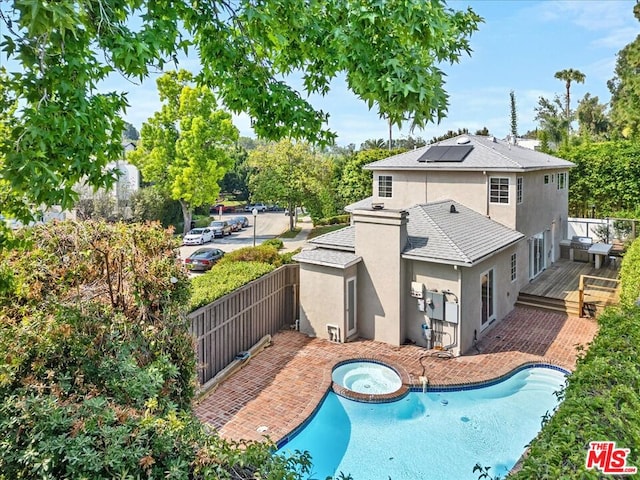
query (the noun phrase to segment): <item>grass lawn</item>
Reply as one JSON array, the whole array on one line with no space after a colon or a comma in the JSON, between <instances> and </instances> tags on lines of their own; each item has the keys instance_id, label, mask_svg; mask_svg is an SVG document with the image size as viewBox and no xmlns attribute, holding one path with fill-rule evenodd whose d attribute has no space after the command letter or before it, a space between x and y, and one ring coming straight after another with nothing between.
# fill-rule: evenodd
<instances>
[{"instance_id":1,"label":"grass lawn","mask_svg":"<svg viewBox=\"0 0 640 480\"><path fill-rule=\"evenodd\" d=\"M336 224L334 225L330 225L317 227L312 230L308 235L307 239L311 239L327 233L341 229L350 225L346 224Z\"/></svg>"},{"instance_id":2,"label":"grass lawn","mask_svg":"<svg viewBox=\"0 0 640 480\"><path fill-rule=\"evenodd\" d=\"M301 231L301 227L294 227L294 229L292 230L288 230L279 235L279 238L288 239L295 238L300 231Z\"/></svg>"}]
</instances>

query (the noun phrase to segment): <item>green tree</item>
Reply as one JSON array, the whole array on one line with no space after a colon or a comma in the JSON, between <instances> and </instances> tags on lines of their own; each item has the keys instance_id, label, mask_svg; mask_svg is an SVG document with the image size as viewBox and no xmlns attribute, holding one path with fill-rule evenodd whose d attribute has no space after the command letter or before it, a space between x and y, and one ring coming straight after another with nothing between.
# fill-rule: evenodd
<instances>
[{"instance_id":1,"label":"green tree","mask_svg":"<svg viewBox=\"0 0 640 480\"><path fill-rule=\"evenodd\" d=\"M490 131L489 130L485 125L482 129L476 130L474 134L477 135L484 136L488 136L490 135Z\"/></svg>"},{"instance_id":2,"label":"green tree","mask_svg":"<svg viewBox=\"0 0 640 480\"><path fill-rule=\"evenodd\" d=\"M319 218L323 216L322 207L322 198L326 190L331 187L332 170L329 160L325 157L313 152L307 143L298 142L294 143L288 140L262 146L250 152L248 163L254 170L250 176L249 183L252 201L261 201L286 205L290 213L294 212L297 206L307 206L312 217ZM294 229L294 216L290 215L290 230Z\"/></svg>"},{"instance_id":3,"label":"green tree","mask_svg":"<svg viewBox=\"0 0 640 480\"><path fill-rule=\"evenodd\" d=\"M449 130L444 134L439 136L435 136L431 139L430 143L435 143L451 138L461 135L469 134L469 130L466 128L459 128L457 131Z\"/></svg>"},{"instance_id":4,"label":"green tree","mask_svg":"<svg viewBox=\"0 0 640 480\"><path fill-rule=\"evenodd\" d=\"M514 138L514 139L518 137L517 129L517 115L516 102L515 93L512 89L510 92L510 126L511 134Z\"/></svg>"},{"instance_id":5,"label":"green tree","mask_svg":"<svg viewBox=\"0 0 640 480\"><path fill-rule=\"evenodd\" d=\"M598 96L591 97L590 93L586 93L582 100L579 101L576 111L579 127L579 134L592 140L602 140L606 139L610 126L605 104L600 104Z\"/></svg>"},{"instance_id":6,"label":"green tree","mask_svg":"<svg viewBox=\"0 0 640 480\"><path fill-rule=\"evenodd\" d=\"M124 142L125 141L127 140L136 142L139 138L139 133L135 126L127 122L125 122L125 129L122 137Z\"/></svg>"},{"instance_id":7,"label":"green tree","mask_svg":"<svg viewBox=\"0 0 640 480\"><path fill-rule=\"evenodd\" d=\"M640 77L638 73L638 65L640 65L640 34L635 39L618 53L614 78L608 82L608 87L611 93L611 121L617 133L627 138L636 137L640 134ZM633 8L634 17L640 21L640 4L636 3Z\"/></svg>"},{"instance_id":8,"label":"green tree","mask_svg":"<svg viewBox=\"0 0 640 480\"><path fill-rule=\"evenodd\" d=\"M193 207L215 203L220 191L218 183L232 164L230 151L238 137L238 130L232 125L230 113L216 110L215 97L207 87L191 86L193 78L189 71L168 72L158 79L158 89L163 106L160 112L156 112L143 126L138 148L128 154L128 159L139 168L146 181L155 183L171 198L179 201L182 208L185 234L190 228Z\"/></svg>"},{"instance_id":9,"label":"green tree","mask_svg":"<svg viewBox=\"0 0 640 480\"><path fill-rule=\"evenodd\" d=\"M347 161L342 170L342 174L338 189L340 195L345 205L356 202L372 195L372 172L368 170L364 170L363 167L368 164L405 151L400 149L390 152L385 149L369 149L362 150L352 155Z\"/></svg>"},{"instance_id":10,"label":"green tree","mask_svg":"<svg viewBox=\"0 0 640 480\"><path fill-rule=\"evenodd\" d=\"M565 100L565 115L569 122L572 117L570 106L570 90L572 82L580 83L584 83L586 77L583 73L578 70L572 69L565 69L555 73L554 78L561 80L565 82L566 93ZM570 127L570 122L567 126L568 130Z\"/></svg>"},{"instance_id":11,"label":"green tree","mask_svg":"<svg viewBox=\"0 0 640 480\"><path fill-rule=\"evenodd\" d=\"M310 93L326 94L335 75L344 73L350 91L396 125L409 118L417 127L444 117L448 103L440 64L457 62L471 51L469 38L483 20L471 9L452 11L443 0L391 0L383 2L268 0L261 2L221 2L213 0L160 2L149 0L56 1L10 0L0 3L0 20L3 26L2 51L8 65L18 65L4 81L10 103L21 105L9 130L8 141L0 144L0 178L8 181L17 198L27 205L54 204L70 207L77 198L72 187L83 178L96 188L110 186L115 179L106 164L121 157L121 139L125 126L121 117L128 103L125 92L100 92L99 83L112 73L133 80L142 80L152 71L162 71L167 62L177 61L177 52L195 52L202 64L198 82L210 87L230 111L248 113L258 136L268 139L303 138L315 143L331 143L336 136L326 129L327 114L315 110L306 99ZM302 91L290 87L281 79L294 71L302 73Z\"/></svg>"},{"instance_id":12,"label":"green tree","mask_svg":"<svg viewBox=\"0 0 640 480\"><path fill-rule=\"evenodd\" d=\"M545 131L546 141L555 143L556 148L563 140L567 139L568 126L570 121L566 115L560 98L557 95L552 102L544 97L539 97L538 106L535 108L536 114L535 120L539 121L541 130Z\"/></svg>"}]
</instances>

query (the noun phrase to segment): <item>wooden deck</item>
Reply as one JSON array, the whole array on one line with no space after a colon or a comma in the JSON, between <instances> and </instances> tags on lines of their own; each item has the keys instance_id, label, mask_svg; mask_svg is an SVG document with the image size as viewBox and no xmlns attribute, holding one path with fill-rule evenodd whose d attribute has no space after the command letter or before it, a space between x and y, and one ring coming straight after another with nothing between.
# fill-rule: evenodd
<instances>
[{"instance_id":1,"label":"wooden deck","mask_svg":"<svg viewBox=\"0 0 640 480\"><path fill-rule=\"evenodd\" d=\"M595 269L593 264L560 259L522 289L521 294L558 300L577 305L579 298L579 280L581 275L585 275L609 279L618 279L619 265L606 265L599 269ZM585 283L585 302L602 305L606 304L617 303L618 299L617 283L609 281L588 279Z\"/></svg>"}]
</instances>

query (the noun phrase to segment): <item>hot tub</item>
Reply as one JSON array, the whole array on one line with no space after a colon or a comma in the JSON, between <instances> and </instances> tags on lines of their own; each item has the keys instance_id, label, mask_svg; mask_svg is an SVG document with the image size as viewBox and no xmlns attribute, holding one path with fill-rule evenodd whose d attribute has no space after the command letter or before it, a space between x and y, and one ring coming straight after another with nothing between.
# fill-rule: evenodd
<instances>
[{"instance_id":1,"label":"hot tub","mask_svg":"<svg viewBox=\"0 0 640 480\"><path fill-rule=\"evenodd\" d=\"M332 379L334 383L352 392L368 395L381 395L390 394L398 391L402 386L401 378L393 368L376 362L368 361L352 361L338 366L333 370Z\"/></svg>"}]
</instances>

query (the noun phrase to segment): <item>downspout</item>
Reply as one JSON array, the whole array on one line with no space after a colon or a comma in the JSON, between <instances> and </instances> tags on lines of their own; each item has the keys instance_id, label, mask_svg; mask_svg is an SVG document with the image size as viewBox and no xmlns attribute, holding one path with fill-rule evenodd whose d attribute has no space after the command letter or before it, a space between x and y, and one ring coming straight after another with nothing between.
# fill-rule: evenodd
<instances>
[{"instance_id":1,"label":"downspout","mask_svg":"<svg viewBox=\"0 0 640 480\"><path fill-rule=\"evenodd\" d=\"M490 203L490 194L489 181L489 177L487 173L487 171L482 171L485 176L485 184L486 188L485 192L486 196L486 215L489 219L490 217L489 209Z\"/></svg>"}]
</instances>

